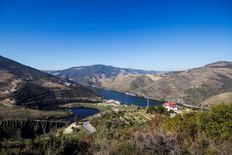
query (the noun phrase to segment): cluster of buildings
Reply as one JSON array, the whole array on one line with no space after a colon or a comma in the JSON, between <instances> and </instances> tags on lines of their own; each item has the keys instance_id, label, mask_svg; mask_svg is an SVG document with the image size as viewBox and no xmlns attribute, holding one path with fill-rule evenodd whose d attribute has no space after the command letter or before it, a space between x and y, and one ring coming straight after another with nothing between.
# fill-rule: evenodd
<instances>
[{"instance_id":1,"label":"cluster of buildings","mask_svg":"<svg viewBox=\"0 0 232 155\"><path fill-rule=\"evenodd\" d=\"M183 113L184 112L189 112L192 110L189 108L185 108L187 107L183 108L184 107L179 108L178 107L176 103L175 102L171 102L170 101L163 103L163 107L165 107L169 112L171 110L175 112L175 113L172 113L174 114L170 117L175 116L176 113L179 114Z\"/></svg>"},{"instance_id":2,"label":"cluster of buildings","mask_svg":"<svg viewBox=\"0 0 232 155\"><path fill-rule=\"evenodd\" d=\"M70 86L77 86L75 84L67 82L65 82L62 84L69 87Z\"/></svg>"},{"instance_id":3,"label":"cluster of buildings","mask_svg":"<svg viewBox=\"0 0 232 155\"><path fill-rule=\"evenodd\" d=\"M121 103L120 102L116 100L111 99L109 100L104 100L106 101L102 103L98 103L98 105L111 106L116 107L121 105Z\"/></svg>"},{"instance_id":4,"label":"cluster of buildings","mask_svg":"<svg viewBox=\"0 0 232 155\"><path fill-rule=\"evenodd\" d=\"M112 105L119 106L120 104L120 102L116 100L110 99L111 100L106 100L106 102Z\"/></svg>"}]
</instances>

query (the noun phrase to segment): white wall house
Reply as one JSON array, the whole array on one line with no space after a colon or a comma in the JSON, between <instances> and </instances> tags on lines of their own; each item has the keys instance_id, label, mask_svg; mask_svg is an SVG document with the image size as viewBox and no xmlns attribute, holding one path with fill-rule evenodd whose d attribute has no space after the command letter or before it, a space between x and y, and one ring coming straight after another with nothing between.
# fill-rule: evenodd
<instances>
[{"instance_id":1,"label":"white wall house","mask_svg":"<svg viewBox=\"0 0 232 155\"><path fill-rule=\"evenodd\" d=\"M169 112L170 110L177 111L178 110L177 106L175 102L167 102L163 104L163 108L164 106Z\"/></svg>"}]
</instances>

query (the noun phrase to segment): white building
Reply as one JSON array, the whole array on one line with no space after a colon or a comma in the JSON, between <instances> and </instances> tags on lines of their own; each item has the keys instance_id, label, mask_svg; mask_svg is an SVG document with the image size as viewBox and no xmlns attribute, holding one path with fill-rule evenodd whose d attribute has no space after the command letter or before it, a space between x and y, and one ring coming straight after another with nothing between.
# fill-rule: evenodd
<instances>
[{"instance_id":1,"label":"white building","mask_svg":"<svg viewBox=\"0 0 232 155\"><path fill-rule=\"evenodd\" d=\"M177 106L175 102L167 102L163 104L163 108L164 106L169 112L170 110L177 111L178 110Z\"/></svg>"}]
</instances>

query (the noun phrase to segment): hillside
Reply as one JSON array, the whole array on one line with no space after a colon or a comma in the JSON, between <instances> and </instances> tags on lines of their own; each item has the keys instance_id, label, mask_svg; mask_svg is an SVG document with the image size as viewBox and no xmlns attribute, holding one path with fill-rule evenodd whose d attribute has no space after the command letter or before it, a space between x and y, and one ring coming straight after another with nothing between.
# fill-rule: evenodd
<instances>
[{"instance_id":1,"label":"hillside","mask_svg":"<svg viewBox=\"0 0 232 155\"><path fill-rule=\"evenodd\" d=\"M152 98L158 98L173 99L184 102L188 104L193 104L198 105L203 101L215 95L227 92L232 90L232 62L221 61L214 63L201 67L183 71L175 72L171 72L166 74L161 78L151 83L145 87L133 90L132 92L138 95L151 97Z\"/></svg>"},{"instance_id":2,"label":"hillside","mask_svg":"<svg viewBox=\"0 0 232 155\"><path fill-rule=\"evenodd\" d=\"M90 66L86 66L74 67L64 70L56 71L48 71L49 74L55 75L64 79L68 79L81 84L86 85L94 85L103 87L116 89L120 85L129 81L133 81L138 77L142 75L144 77L143 75L148 74L152 74L159 73L159 71L151 71L141 70L126 68L119 68L111 66L101 65L94 65ZM125 90L131 90L129 85L128 89L122 89ZM145 78L149 79L151 78L147 77ZM143 82L146 83L146 81ZM121 82L116 82L119 81Z\"/></svg>"},{"instance_id":3,"label":"hillside","mask_svg":"<svg viewBox=\"0 0 232 155\"><path fill-rule=\"evenodd\" d=\"M211 106L213 105L223 103L221 102L227 103L231 103L232 99L232 92L224 92L226 93L222 93L211 97L202 102L201 105L204 107Z\"/></svg>"},{"instance_id":4,"label":"hillside","mask_svg":"<svg viewBox=\"0 0 232 155\"><path fill-rule=\"evenodd\" d=\"M232 62L221 61L213 63L201 67L188 70L171 72L167 73L153 72L148 72L139 70L127 69L121 69L109 66L99 65L71 68L66 70L60 71L51 72L52 74L62 78L72 80L76 82L88 85L96 85L105 88L123 92L129 92L136 95L152 98L160 98L168 100L173 100L190 104L198 105L205 100L216 95L227 92L232 90ZM224 101L232 101L232 100L221 100Z\"/></svg>"},{"instance_id":5,"label":"hillside","mask_svg":"<svg viewBox=\"0 0 232 155\"><path fill-rule=\"evenodd\" d=\"M146 75L135 74L125 75L119 74L113 79L105 79L101 81L101 87L103 87L109 89L115 90L123 92L127 92L133 90L137 88L144 87L154 81L148 76Z\"/></svg>"},{"instance_id":6,"label":"hillside","mask_svg":"<svg viewBox=\"0 0 232 155\"><path fill-rule=\"evenodd\" d=\"M57 99L70 98L68 99L81 97L90 98L94 98L96 97L94 93L88 89L80 85L76 85L68 86L65 80L59 78L32 68L19 63L1 56L0 57L0 103L12 103L20 105L24 105L35 102L38 103L45 103L47 99L51 101Z\"/></svg>"}]
</instances>

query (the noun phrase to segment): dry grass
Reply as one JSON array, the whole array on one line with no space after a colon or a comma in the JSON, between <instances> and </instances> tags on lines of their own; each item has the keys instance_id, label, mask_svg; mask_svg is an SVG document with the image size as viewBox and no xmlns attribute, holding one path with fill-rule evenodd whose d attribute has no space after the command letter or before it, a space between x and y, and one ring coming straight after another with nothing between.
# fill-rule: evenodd
<instances>
[{"instance_id":1,"label":"dry grass","mask_svg":"<svg viewBox=\"0 0 232 155\"><path fill-rule=\"evenodd\" d=\"M226 103L232 103L232 92L225 92L227 93L223 93L212 97L206 100L201 103L203 106L208 106L216 104L223 103L223 102Z\"/></svg>"},{"instance_id":2,"label":"dry grass","mask_svg":"<svg viewBox=\"0 0 232 155\"><path fill-rule=\"evenodd\" d=\"M45 80L40 80L40 82L41 82L43 87L52 88L63 89L66 87L64 85L57 83Z\"/></svg>"},{"instance_id":3,"label":"dry grass","mask_svg":"<svg viewBox=\"0 0 232 155\"><path fill-rule=\"evenodd\" d=\"M1 74L0 78L0 82L4 82L8 79L12 78L13 76L13 75L9 73L4 71L0 71L0 76Z\"/></svg>"},{"instance_id":4,"label":"dry grass","mask_svg":"<svg viewBox=\"0 0 232 155\"><path fill-rule=\"evenodd\" d=\"M110 79L110 78L102 80L101 86L106 88L118 91L125 92L133 90L139 87L144 87L148 85L154 81L150 78L150 77L146 75L134 74L124 75L120 74L116 76L115 79Z\"/></svg>"}]
</instances>

